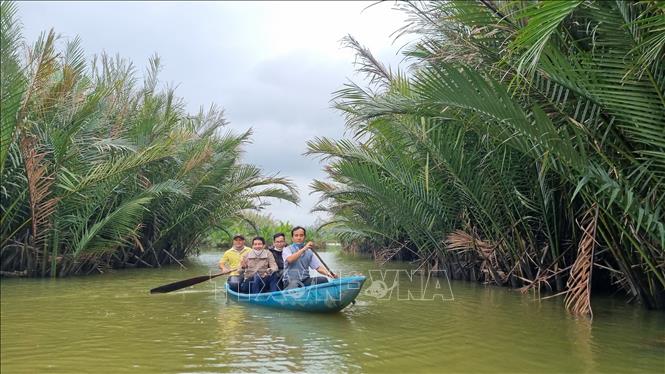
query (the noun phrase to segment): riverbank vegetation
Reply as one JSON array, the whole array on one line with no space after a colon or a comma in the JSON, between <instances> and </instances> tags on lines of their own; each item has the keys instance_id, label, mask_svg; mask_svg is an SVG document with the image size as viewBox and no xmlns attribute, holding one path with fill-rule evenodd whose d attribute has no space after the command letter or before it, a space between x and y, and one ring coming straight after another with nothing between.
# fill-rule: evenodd
<instances>
[{"instance_id":1,"label":"riverbank vegetation","mask_svg":"<svg viewBox=\"0 0 665 374\"><path fill-rule=\"evenodd\" d=\"M159 89L160 58L153 56L141 82L132 62L103 54L87 62L78 38L62 43L53 31L43 34L33 46L24 49L15 4L1 2L1 136L0 142L1 268L3 274L38 276L60 276L104 271L109 268L133 266L154 267L177 261L190 253L209 230L260 204L258 198L271 197L297 202L297 194L291 182L283 177L265 177L257 167L240 161L242 147L250 138L251 132L236 134L229 130L221 109L215 106L192 115L186 113L184 101L176 96L173 88Z\"/></svg>"},{"instance_id":2,"label":"riverbank vegetation","mask_svg":"<svg viewBox=\"0 0 665 374\"><path fill-rule=\"evenodd\" d=\"M390 70L350 36L346 41L357 53L358 70L370 77L367 85L349 83L335 95L335 107L345 114L348 128L355 136L352 140L319 138L309 141L309 154L327 160L328 181L315 181L312 186L323 196L317 209L333 214L330 224L348 247L366 249L385 261L397 255L414 258L429 269L444 270L453 278L480 281L530 290L563 293L570 312L589 315L591 289L624 290L628 300L636 300L650 308L665 308L665 96L665 3L652 1L537 1L523 2L482 0L398 3L398 7L408 13L410 24L400 31L417 35L417 41L404 48L410 70Z\"/></svg>"},{"instance_id":3,"label":"riverbank vegetation","mask_svg":"<svg viewBox=\"0 0 665 374\"><path fill-rule=\"evenodd\" d=\"M290 243L291 236L291 230L295 225L287 221L276 220L270 215L253 212L246 212L240 220L236 219L220 225L209 234L206 243L210 246L226 249L232 247L232 237L237 233L243 234L248 244L253 236L262 236L266 241L266 245L272 245L273 241L273 235L280 232L285 234L287 242ZM312 226L305 226L308 241L313 241L317 249L325 249L328 242L336 241L334 235L324 228L318 229L319 224L316 223Z\"/></svg>"}]
</instances>

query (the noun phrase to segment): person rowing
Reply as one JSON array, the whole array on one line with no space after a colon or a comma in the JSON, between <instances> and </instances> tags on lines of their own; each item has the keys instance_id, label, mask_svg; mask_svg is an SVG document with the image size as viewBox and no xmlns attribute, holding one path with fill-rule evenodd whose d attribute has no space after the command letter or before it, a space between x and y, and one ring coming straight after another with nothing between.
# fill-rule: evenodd
<instances>
[{"instance_id":1,"label":"person rowing","mask_svg":"<svg viewBox=\"0 0 665 374\"><path fill-rule=\"evenodd\" d=\"M334 278L338 277L334 274L330 273L314 254L311 249L313 248L313 242L309 241L305 245L306 229L300 226L296 226L291 230L292 244L286 247L282 251L282 255L285 267L283 277L285 289L307 286L328 282L328 279L324 277L310 277L310 269L314 269L319 273L327 277Z\"/></svg>"}]
</instances>

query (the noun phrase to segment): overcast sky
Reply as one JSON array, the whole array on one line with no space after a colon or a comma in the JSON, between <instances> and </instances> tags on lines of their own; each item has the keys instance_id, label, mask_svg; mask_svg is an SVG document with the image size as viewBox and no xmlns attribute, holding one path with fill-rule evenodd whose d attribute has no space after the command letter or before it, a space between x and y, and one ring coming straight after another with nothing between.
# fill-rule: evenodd
<instances>
[{"instance_id":1,"label":"overcast sky","mask_svg":"<svg viewBox=\"0 0 665 374\"><path fill-rule=\"evenodd\" d=\"M391 34L404 24L404 14L393 9L394 2L381 3L367 8L371 2L18 2L19 16L24 26L23 34L27 42L34 43L40 32L53 28L66 40L80 35L85 52L90 55L104 52L130 59L142 73L150 56L157 52L163 65L160 82L179 85L175 93L186 100L188 110L193 113L215 102L223 107L232 129L239 133L251 127L253 131L252 144L246 147L245 160L261 167L266 175L278 173L291 179L299 186L301 206L276 201L265 211L278 220L287 220L294 224L311 225L317 217L309 212L319 197L310 194L309 185L313 179L323 177L322 166L317 160L301 155L306 149L306 141L318 136L341 138L345 132L342 116L330 107L331 94L345 83L347 79L360 80L353 70L354 53L341 45L340 40L349 33L366 46L383 62L394 67L402 59L397 50L405 43L401 39L396 42Z\"/></svg>"}]
</instances>

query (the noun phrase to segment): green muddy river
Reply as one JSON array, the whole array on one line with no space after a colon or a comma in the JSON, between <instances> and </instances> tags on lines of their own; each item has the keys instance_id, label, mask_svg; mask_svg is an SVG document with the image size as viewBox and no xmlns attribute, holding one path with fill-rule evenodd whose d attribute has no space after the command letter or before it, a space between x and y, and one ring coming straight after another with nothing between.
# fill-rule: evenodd
<instances>
[{"instance_id":1,"label":"green muddy river","mask_svg":"<svg viewBox=\"0 0 665 374\"><path fill-rule=\"evenodd\" d=\"M170 294L150 295L147 290L159 285L214 271L220 253L206 253L189 261L185 270L178 267L118 271L103 275L52 280L34 279L3 279L1 283L1 374L46 372L67 373L92 372L124 373L299 372L471 372L475 373L610 372L665 373L665 313L649 311L625 304L622 298L597 297L593 300L594 324L572 318L565 313L560 299L534 301L532 296L505 289L464 282L428 281L421 277L408 278L406 264L393 264L381 282L376 282L378 273L371 273L375 282L367 281L356 303L338 314L318 315L241 305L226 299L221 278ZM372 261L345 256L335 251L321 253L326 264L343 273L358 271L367 275L376 267Z\"/></svg>"}]
</instances>

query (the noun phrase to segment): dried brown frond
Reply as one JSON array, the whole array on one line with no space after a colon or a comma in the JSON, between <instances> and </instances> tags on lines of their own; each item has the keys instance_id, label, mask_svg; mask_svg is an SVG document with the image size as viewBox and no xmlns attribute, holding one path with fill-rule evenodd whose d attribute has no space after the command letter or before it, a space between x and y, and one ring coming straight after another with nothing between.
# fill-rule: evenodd
<instances>
[{"instance_id":1,"label":"dried brown frond","mask_svg":"<svg viewBox=\"0 0 665 374\"><path fill-rule=\"evenodd\" d=\"M33 97L40 97L47 88L51 78L55 72L57 67L57 55L54 48L56 37L55 32L51 30L43 44L40 52L38 56L32 54L28 57L32 65L32 70L31 79L29 83L27 91L24 95L21 107L19 111L18 119L19 129L25 126L29 107L33 102Z\"/></svg>"},{"instance_id":2,"label":"dried brown frond","mask_svg":"<svg viewBox=\"0 0 665 374\"><path fill-rule=\"evenodd\" d=\"M459 252L472 251L476 253L481 257L482 261L480 265L480 271L484 273L486 282L490 280L490 276L497 284L503 284L507 280L507 276L505 272L500 270L496 254L497 245L481 239L474 233L473 235L461 230L457 230L448 235L445 242L448 250Z\"/></svg>"},{"instance_id":3,"label":"dried brown frond","mask_svg":"<svg viewBox=\"0 0 665 374\"><path fill-rule=\"evenodd\" d=\"M473 235L461 230L456 230L456 231L448 235L446 239L446 244L449 250L457 251L476 250L482 257L486 259L490 257L494 254L495 246L488 242L482 240Z\"/></svg>"},{"instance_id":4,"label":"dried brown frond","mask_svg":"<svg viewBox=\"0 0 665 374\"><path fill-rule=\"evenodd\" d=\"M399 249L397 248L384 248L386 249L375 250L374 253L374 258L377 263L381 266L383 265L391 259L398 253L399 253Z\"/></svg>"},{"instance_id":5,"label":"dried brown frond","mask_svg":"<svg viewBox=\"0 0 665 374\"><path fill-rule=\"evenodd\" d=\"M382 266L389 261L398 254L399 254L402 249L407 247L403 243L402 245L392 246L384 248L374 250L373 252L376 263Z\"/></svg>"},{"instance_id":6,"label":"dried brown frond","mask_svg":"<svg viewBox=\"0 0 665 374\"><path fill-rule=\"evenodd\" d=\"M591 289L591 282L594 252L596 242L595 238L598 215L598 208L595 203L585 214L580 225L583 231L582 237L579 243L577 257L572 266L567 284L568 291L565 298L565 306L568 311L575 315L587 315L593 317L590 301Z\"/></svg>"},{"instance_id":7,"label":"dried brown frond","mask_svg":"<svg viewBox=\"0 0 665 374\"><path fill-rule=\"evenodd\" d=\"M58 197L48 198L49 196L51 187L54 182L54 177L48 174L48 169L45 162L46 152L37 152L37 141L35 137L30 135L23 135L20 142L20 148L24 160L26 176L28 183L29 202L31 211L32 243L36 248L40 247L43 239L46 233L49 222L48 218L52 214L59 199Z\"/></svg>"},{"instance_id":8,"label":"dried brown frond","mask_svg":"<svg viewBox=\"0 0 665 374\"><path fill-rule=\"evenodd\" d=\"M139 172L138 175L138 179L141 186L142 187L145 189L147 189L152 186L152 182L141 172Z\"/></svg>"},{"instance_id":9,"label":"dried brown frond","mask_svg":"<svg viewBox=\"0 0 665 374\"><path fill-rule=\"evenodd\" d=\"M208 142L201 151L193 155L185 164L180 171L179 176L183 176L190 172L192 169L197 168L201 165L210 160L213 154L213 150Z\"/></svg>"}]
</instances>

